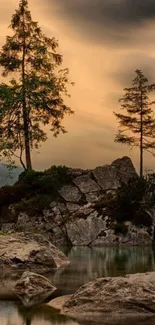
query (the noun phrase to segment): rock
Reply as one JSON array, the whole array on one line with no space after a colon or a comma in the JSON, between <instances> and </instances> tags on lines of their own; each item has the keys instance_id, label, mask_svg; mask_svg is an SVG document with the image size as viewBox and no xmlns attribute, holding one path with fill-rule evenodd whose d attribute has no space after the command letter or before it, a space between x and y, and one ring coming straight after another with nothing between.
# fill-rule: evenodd
<instances>
[{"instance_id":1,"label":"rock","mask_svg":"<svg viewBox=\"0 0 155 325\"><path fill-rule=\"evenodd\" d=\"M39 304L43 302L57 290L48 279L40 275L30 272L24 272L22 276L17 282L13 290L14 290L15 294L19 297L25 307L31 307L35 305Z\"/></svg>"},{"instance_id":2,"label":"rock","mask_svg":"<svg viewBox=\"0 0 155 325\"><path fill-rule=\"evenodd\" d=\"M6 233L11 233L15 227L15 224L13 223L4 223L1 227L1 232Z\"/></svg>"},{"instance_id":3,"label":"rock","mask_svg":"<svg viewBox=\"0 0 155 325\"><path fill-rule=\"evenodd\" d=\"M152 244L152 240L151 236L148 231L148 228L144 226L140 228L139 226L139 228L134 225L130 222L125 222L125 224L128 228L128 232L126 235L120 234L118 238L118 241L120 245L133 245L131 246L140 245L150 245ZM153 232L153 229L152 230Z\"/></svg>"},{"instance_id":4,"label":"rock","mask_svg":"<svg viewBox=\"0 0 155 325\"><path fill-rule=\"evenodd\" d=\"M59 297L58 297L54 299L53 299L47 304L49 305L53 308L60 310L64 307L62 306L71 299L72 295L67 295Z\"/></svg>"},{"instance_id":5,"label":"rock","mask_svg":"<svg viewBox=\"0 0 155 325\"><path fill-rule=\"evenodd\" d=\"M93 203L99 200L100 196L101 195L97 192L90 192L85 194L86 196L87 203L88 202Z\"/></svg>"},{"instance_id":6,"label":"rock","mask_svg":"<svg viewBox=\"0 0 155 325\"><path fill-rule=\"evenodd\" d=\"M65 303L62 309L62 313L75 317L85 315L85 317L91 315L95 316L96 315L108 316L109 315L114 317L120 315L128 316L135 315L147 315L155 313L155 272L149 272L151 273L137 274L127 275L124 277L111 277L100 278L94 281L88 283L79 288L79 290L73 295L69 301Z\"/></svg>"},{"instance_id":7,"label":"rock","mask_svg":"<svg viewBox=\"0 0 155 325\"><path fill-rule=\"evenodd\" d=\"M92 241L91 246L96 246L100 247L98 246L110 245L114 245L118 244L118 235L117 237L113 229L105 229L108 227L104 226L106 227L101 231L99 235L96 239Z\"/></svg>"},{"instance_id":8,"label":"rock","mask_svg":"<svg viewBox=\"0 0 155 325\"><path fill-rule=\"evenodd\" d=\"M67 212L67 209L65 204L61 202L58 202L57 204L59 209L62 214Z\"/></svg>"},{"instance_id":9,"label":"rock","mask_svg":"<svg viewBox=\"0 0 155 325\"><path fill-rule=\"evenodd\" d=\"M128 183L129 179L137 177L137 174L132 162L130 158L126 156L123 157L118 159L112 162L111 166L115 167L117 171L117 174L121 182L126 183Z\"/></svg>"},{"instance_id":10,"label":"rock","mask_svg":"<svg viewBox=\"0 0 155 325\"><path fill-rule=\"evenodd\" d=\"M58 268L64 265L69 264L69 261L65 255L61 252L53 245L46 239L42 235L34 234L24 234L18 233L20 234L6 235L0 235L0 268L4 269L6 268L12 270L26 270L27 268L32 269L37 269L42 273L46 272L51 271L52 268Z\"/></svg>"},{"instance_id":11,"label":"rock","mask_svg":"<svg viewBox=\"0 0 155 325\"><path fill-rule=\"evenodd\" d=\"M83 174L87 174L87 172L89 171L78 168L69 168L68 171L68 175L72 177L72 178L83 175Z\"/></svg>"},{"instance_id":12,"label":"rock","mask_svg":"<svg viewBox=\"0 0 155 325\"><path fill-rule=\"evenodd\" d=\"M62 187L60 191L59 189L59 194L62 196L65 201L71 202L75 203L80 201L81 197L81 195L79 191L76 186L70 185L66 185Z\"/></svg>"},{"instance_id":13,"label":"rock","mask_svg":"<svg viewBox=\"0 0 155 325\"><path fill-rule=\"evenodd\" d=\"M117 174L117 171L115 167L114 166L106 165L105 166L99 167L96 168L93 172L93 174L97 182L104 191L107 190L111 189L113 190L117 189L120 185L120 180Z\"/></svg>"},{"instance_id":14,"label":"rock","mask_svg":"<svg viewBox=\"0 0 155 325\"><path fill-rule=\"evenodd\" d=\"M97 192L101 190L101 189L95 181L88 176L90 175L82 175L84 176L80 176L75 179L74 180L74 184L79 188L81 192L85 194L91 192Z\"/></svg>"},{"instance_id":15,"label":"rock","mask_svg":"<svg viewBox=\"0 0 155 325\"><path fill-rule=\"evenodd\" d=\"M67 233L72 245L79 246L83 246L90 245L96 239L103 229L105 229L105 223L102 219L102 218L97 215L99 214L95 211L89 215L86 219L77 219L74 221L70 222L66 224Z\"/></svg>"},{"instance_id":16,"label":"rock","mask_svg":"<svg viewBox=\"0 0 155 325\"><path fill-rule=\"evenodd\" d=\"M69 212L72 213L79 210L80 208L81 207L77 204L71 203L67 203L66 205Z\"/></svg>"}]
</instances>

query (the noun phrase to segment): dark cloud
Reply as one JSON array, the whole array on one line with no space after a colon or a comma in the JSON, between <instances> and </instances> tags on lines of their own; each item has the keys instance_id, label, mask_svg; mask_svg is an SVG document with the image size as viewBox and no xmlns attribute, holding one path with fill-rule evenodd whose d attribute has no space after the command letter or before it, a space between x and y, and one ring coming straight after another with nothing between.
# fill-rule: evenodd
<instances>
[{"instance_id":1,"label":"dark cloud","mask_svg":"<svg viewBox=\"0 0 155 325\"><path fill-rule=\"evenodd\" d=\"M120 60L118 64L117 62L117 70L115 71L111 71L111 73L109 73L109 77L113 78L122 88L129 87L132 85L132 81L135 77L135 70L138 70L136 69L142 70L142 71L147 78L150 84L155 82L155 74L154 61L155 61L154 57L137 52L134 53L132 53L120 55Z\"/></svg>"},{"instance_id":2,"label":"dark cloud","mask_svg":"<svg viewBox=\"0 0 155 325\"><path fill-rule=\"evenodd\" d=\"M130 40L133 35L131 35L132 29L142 24L155 18L155 5L154 0L59 0L58 9L58 14L69 20L73 27L82 32L82 35L91 38L96 38L97 41L102 38L102 40L109 38L111 38L111 42L115 41L124 42ZM58 0L54 0L56 4L57 1Z\"/></svg>"},{"instance_id":3,"label":"dark cloud","mask_svg":"<svg viewBox=\"0 0 155 325\"><path fill-rule=\"evenodd\" d=\"M81 20L95 22L101 24L107 23L116 25L122 24L129 25L134 23L138 24L142 21L155 18L155 5L154 0L95 0L82 0L84 1L78 0L61 0L61 5L64 11L65 9L68 15L72 16L72 18L80 19Z\"/></svg>"}]
</instances>

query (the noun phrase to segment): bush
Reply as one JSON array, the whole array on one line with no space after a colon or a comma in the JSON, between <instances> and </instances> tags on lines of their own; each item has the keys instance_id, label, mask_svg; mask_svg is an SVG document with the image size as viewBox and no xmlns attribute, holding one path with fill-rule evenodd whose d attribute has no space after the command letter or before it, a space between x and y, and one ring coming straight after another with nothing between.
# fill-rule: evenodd
<instances>
[{"instance_id":1,"label":"bush","mask_svg":"<svg viewBox=\"0 0 155 325\"><path fill-rule=\"evenodd\" d=\"M64 166L53 166L49 169L42 172L38 172L32 171L28 172L26 171L21 174L19 178L18 184L23 184L21 183L27 184L31 187L36 194L41 193L50 193L54 195L55 195L60 188L65 184L70 182L71 180L70 176L68 174L68 168Z\"/></svg>"},{"instance_id":2,"label":"bush","mask_svg":"<svg viewBox=\"0 0 155 325\"><path fill-rule=\"evenodd\" d=\"M49 201L51 202L52 200L57 198L58 194L58 190L65 184L71 182L71 178L68 173L68 168L64 166L52 166L51 168L43 172L33 171L25 171L20 174L18 182L12 186L5 186L0 189L0 214L2 214L2 206L8 206L11 204L15 204L19 202L17 209L21 208L22 211L34 211L39 211L47 205Z\"/></svg>"},{"instance_id":3,"label":"bush","mask_svg":"<svg viewBox=\"0 0 155 325\"><path fill-rule=\"evenodd\" d=\"M126 235L128 232L128 227L123 223L118 223L116 224L115 224L113 229L114 229L116 235L122 233L120 234Z\"/></svg>"},{"instance_id":4,"label":"bush","mask_svg":"<svg viewBox=\"0 0 155 325\"><path fill-rule=\"evenodd\" d=\"M5 186L1 188L0 189L0 208L3 205L9 205L19 201L24 197L26 197L28 192L29 192L30 188L28 184L21 184L23 185L11 186Z\"/></svg>"},{"instance_id":5,"label":"bush","mask_svg":"<svg viewBox=\"0 0 155 325\"><path fill-rule=\"evenodd\" d=\"M148 207L148 201L147 203L146 198L148 191L148 183L146 179L134 178L129 181L128 184L123 184L122 186L117 192L115 203L115 209L113 210L113 214L114 218L119 222L117 223L122 223L125 221L130 221L134 223L136 225L143 225L148 227L152 225L152 219L148 214L146 211Z\"/></svg>"},{"instance_id":6,"label":"bush","mask_svg":"<svg viewBox=\"0 0 155 325\"><path fill-rule=\"evenodd\" d=\"M51 202L51 197L44 195L38 195L34 197L33 197L28 200L23 200L19 202L20 203L14 205L15 211L18 213L22 212L26 212L26 213L31 215L32 216L37 215L35 214L41 213L44 209L48 207Z\"/></svg>"}]
</instances>

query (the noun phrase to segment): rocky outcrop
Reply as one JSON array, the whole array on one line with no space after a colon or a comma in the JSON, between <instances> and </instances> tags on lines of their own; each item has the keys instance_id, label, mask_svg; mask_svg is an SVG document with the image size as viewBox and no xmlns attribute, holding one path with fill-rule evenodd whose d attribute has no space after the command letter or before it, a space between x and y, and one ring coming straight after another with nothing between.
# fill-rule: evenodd
<instances>
[{"instance_id":1,"label":"rocky outcrop","mask_svg":"<svg viewBox=\"0 0 155 325\"><path fill-rule=\"evenodd\" d=\"M87 316L92 315L95 317L95 315L109 315L114 317L120 315L125 316L140 315L144 315L155 314L155 303L154 299L155 285L155 272L149 273L128 275L124 277L100 278L81 287L79 289L64 305L61 311L66 314L74 317L78 317L83 315Z\"/></svg>"},{"instance_id":2,"label":"rocky outcrop","mask_svg":"<svg viewBox=\"0 0 155 325\"><path fill-rule=\"evenodd\" d=\"M0 268L1 270L5 269L10 270L19 270L34 269L39 271L42 273L47 272L65 265L69 264L69 261L65 255L61 252L53 245L41 235L15 234L17 235L0 235Z\"/></svg>"},{"instance_id":3,"label":"rocky outcrop","mask_svg":"<svg viewBox=\"0 0 155 325\"><path fill-rule=\"evenodd\" d=\"M130 222L123 223L126 231L120 232L116 231L116 221L107 207L105 203L108 196L115 197L116 193L122 183L127 183L130 178L138 177L131 161L127 156L114 161L111 165L107 165L95 168L94 170L68 169L68 174L70 178L70 184L63 185L58 191L56 198L48 204L48 206L37 213L25 212L18 210L18 215L14 206L10 206L9 210L11 214L11 218L3 218L0 231L5 232L38 232L42 234L56 246L75 245L102 245L109 244L132 245L151 244L153 239L153 227L136 227Z\"/></svg>"},{"instance_id":4,"label":"rocky outcrop","mask_svg":"<svg viewBox=\"0 0 155 325\"><path fill-rule=\"evenodd\" d=\"M55 286L53 286L51 282L46 278L42 276L35 273L29 272L24 272L22 276L17 282L13 290L22 302L25 307L31 307L35 305L39 304L45 301L49 296L51 297L53 293L57 290Z\"/></svg>"}]
</instances>

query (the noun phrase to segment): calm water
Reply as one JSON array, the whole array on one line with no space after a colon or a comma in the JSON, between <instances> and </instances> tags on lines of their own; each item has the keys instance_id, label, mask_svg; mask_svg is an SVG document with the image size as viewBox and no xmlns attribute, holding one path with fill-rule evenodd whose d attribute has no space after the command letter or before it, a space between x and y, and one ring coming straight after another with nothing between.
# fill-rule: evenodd
<instances>
[{"instance_id":1,"label":"calm water","mask_svg":"<svg viewBox=\"0 0 155 325\"><path fill-rule=\"evenodd\" d=\"M62 249L67 253L71 263L68 267L57 271L54 275L50 274L47 275L56 285L59 289L60 294L69 294L74 292L83 284L98 277L107 276L120 276L129 273L146 272L155 270L155 251L150 247L143 247L119 248L115 247L95 248L89 248L75 247L67 252L66 249ZM96 319L88 323L86 319L79 322L79 323L61 315L58 312L47 305L43 305L36 308L36 307L30 310L26 310L18 303L8 301L4 301L4 297L11 297L11 290L14 284L16 276L11 278L3 277L0 282L0 295L2 300L0 302L0 325L51 325L49 324L57 325L96 325L94 324L107 325L107 319ZM109 325L131 325L155 325L155 318L149 319L151 318L143 320L126 320L121 322L113 320Z\"/></svg>"}]
</instances>

